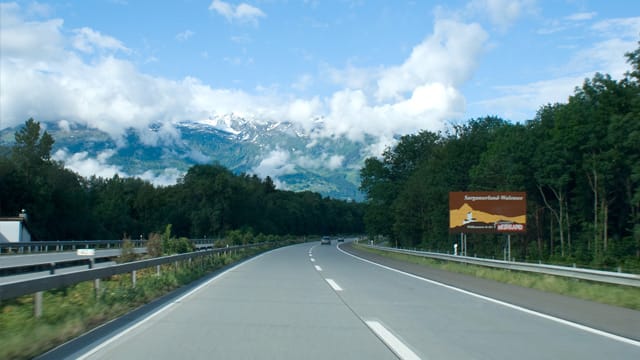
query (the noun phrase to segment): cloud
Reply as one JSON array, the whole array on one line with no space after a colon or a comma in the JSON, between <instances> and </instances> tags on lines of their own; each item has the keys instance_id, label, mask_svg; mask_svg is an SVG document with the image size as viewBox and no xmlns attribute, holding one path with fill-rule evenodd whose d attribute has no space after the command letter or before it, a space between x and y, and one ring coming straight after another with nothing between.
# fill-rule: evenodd
<instances>
[{"instance_id":1,"label":"cloud","mask_svg":"<svg viewBox=\"0 0 640 360\"><path fill-rule=\"evenodd\" d=\"M580 87L586 78L592 78L595 72L610 74L615 79L621 79L629 68L624 54L637 48L637 35L640 31L640 16L631 18L611 19L597 22L584 31L591 31L601 39L576 51L569 61L560 69L561 74L557 77L523 84L515 84L505 85L494 88L500 95L493 98L476 102L470 105L474 113L497 114L511 120L522 121L532 119L539 107L549 103L565 103L574 92L575 87Z\"/></svg>"},{"instance_id":2,"label":"cloud","mask_svg":"<svg viewBox=\"0 0 640 360\"><path fill-rule=\"evenodd\" d=\"M116 152L112 150L107 150L98 154L96 158L90 158L88 152L85 151L72 154L65 149L58 149L52 156L53 159L57 161L62 161L65 165L65 167L85 177L89 177L93 175L98 177L109 178L115 175L124 176L128 176L118 167L107 163L108 159Z\"/></svg>"},{"instance_id":3,"label":"cloud","mask_svg":"<svg viewBox=\"0 0 640 360\"><path fill-rule=\"evenodd\" d=\"M243 3L236 6L231 5L230 3L219 0L213 0L208 9L214 11L223 16L229 21L231 22L235 20L242 22L257 24L260 17L266 17L266 15L263 11L256 7Z\"/></svg>"},{"instance_id":4,"label":"cloud","mask_svg":"<svg viewBox=\"0 0 640 360\"><path fill-rule=\"evenodd\" d=\"M84 27L79 29L74 30L75 36L73 40L73 46L77 49L85 53L92 53L96 50L122 51L126 53L131 51L123 45L120 41L112 37L103 35L99 32L89 28Z\"/></svg>"},{"instance_id":5,"label":"cloud","mask_svg":"<svg viewBox=\"0 0 640 360\"><path fill-rule=\"evenodd\" d=\"M196 34L192 31L187 29L187 30L184 31L177 34L175 37L178 41L182 42L186 41L194 35Z\"/></svg>"},{"instance_id":6,"label":"cloud","mask_svg":"<svg viewBox=\"0 0 640 360\"><path fill-rule=\"evenodd\" d=\"M421 43L414 47L410 56L402 65L384 70L377 82L378 87L376 97L380 100L401 98L407 91L411 91L422 85L430 83L438 83L453 86L459 86L470 78L477 65L478 59L488 38L487 34L479 24L466 24L450 20L437 20L434 27L434 33Z\"/></svg>"},{"instance_id":7,"label":"cloud","mask_svg":"<svg viewBox=\"0 0 640 360\"><path fill-rule=\"evenodd\" d=\"M410 56L401 64L389 67L359 68L350 65L344 70L325 70L333 75L333 81L343 87L325 96L299 97L281 93L278 88L250 93L241 90L214 88L193 77L174 80L144 74L126 57L128 49L121 41L88 28L64 31L62 19L28 22L21 18L19 6L3 5L0 48L3 55L0 59L0 116L3 127L19 125L31 116L42 121L56 121L63 119L107 132L121 146L127 129L136 129L145 145L173 144L180 136L173 124L186 120L201 120L230 113L262 120L290 121L306 132L314 130L314 136L345 137L362 142L367 134L380 139L392 139L395 134L414 132L421 129L440 130L449 118L463 115L465 101L458 88L471 77L480 58L487 35L479 25L462 23L449 20L436 20L432 34L415 46ZM314 78L304 73L295 86L303 87ZM152 125L158 131L148 131Z\"/></svg>"},{"instance_id":8,"label":"cloud","mask_svg":"<svg viewBox=\"0 0 640 360\"><path fill-rule=\"evenodd\" d=\"M492 24L504 30L509 27L520 17L525 13L535 13L535 0L472 0L467 5L467 12L471 14L482 14L488 17Z\"/></svg>"},{"instance_id":9,"label":"cloud","mask_svg":"<svg viewBox=\"0 0 640 360\"><path fill-rule=\"evenodd\" d=\"M598 14L595 12L582 12L578 13L575 13L565 17L566 20L579 22L580 21L585 21L593 19Z\"/></svg>"},{"instance_id":10,"label":"cloud","mask_svg":"<svg viewBox=\"0 0 640 360\"><path fill-rule=\"evenodd\" d=\"M71 170L86 178L93 176L105 178L110 178L116 175L123 177L137 177L159 186L165 186L175 184L180 177L184 175L184 173L174 168L168 168L160 171L154 170L149 170L139 174L128 174L119 167L108 163L109 158L115 154L115 150L106 150L97 154L94 158L90 157L89 153L85 151L76 153L69 153L67 149L58 149L51 157L56 161L60 161L64 163L66 168Z\"/></svg>"},{"instance_id":11,"label":"cloud","mask_svg":"<svg viewBox=\"0 0 640 360\"><path fill-rule=\"evenodd\" d=\"M345 157L341 155L334 155L329 158L329 160L327 166L328 169L333 170L337 169L343 166L344 161Z\"/></svg>"},{"instance_id":12,"label":"cloud","mask_svg":"<svg viewBox=\"0 0 640 360\"><path fill-rule=\"evenodd\" d=\"M257 175L262 178L271 177L276 187L282 189L286 187L286 184L280 181L277 177L284 175L296 173L295 165L290 160L290 156L289 152L277 149L272 151L264 158L260 162L257 166L250 171L252 173Z\"/></svg>"}]
</instances>

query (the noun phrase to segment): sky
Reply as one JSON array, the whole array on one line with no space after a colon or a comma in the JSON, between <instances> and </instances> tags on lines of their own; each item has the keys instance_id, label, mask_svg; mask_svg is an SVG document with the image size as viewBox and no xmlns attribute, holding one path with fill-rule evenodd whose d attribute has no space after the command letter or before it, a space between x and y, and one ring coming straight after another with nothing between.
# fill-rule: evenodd
<instances>
[{"instance_id":1,"label":"sky","mask_svg":"<svg viewBox=\"0 0 640 360\"><path fill-rule=\"evenodd\" d=\"M396 136L424 130L438 131L473 118L494 115L516 123L534 118L537 110L547 103L566 102L576 87L599 71L618 79L629 69L624 54L637 48L640 37L640 2L623 0L454 0L450 1L282 0L140 0L63 1L20 1L0 3L0 128L13 127L32 117L41 122L80 123L105 131L119 139L127 128L146 129L152 124L160 127L159 138L177 136L173 124L185 120L204 120L231 113L248 118L292 122L309 131L317 119L324 120L323 136L343 136L359 142L367 134L379 140L379 151Z\"/></svg>"}]
</instances>

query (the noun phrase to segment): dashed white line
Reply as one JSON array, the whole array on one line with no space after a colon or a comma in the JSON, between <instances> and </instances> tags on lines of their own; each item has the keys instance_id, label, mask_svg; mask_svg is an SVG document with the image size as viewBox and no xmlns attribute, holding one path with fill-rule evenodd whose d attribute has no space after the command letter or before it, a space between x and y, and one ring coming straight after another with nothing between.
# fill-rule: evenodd
<instances>
[{"instance_id":1,"label":"dashed white line","mask_svg":"<svg viewBox=\"0 0 640 360\"><path fill-rule=\"evenodd\" d=\"M375 333L377 337L381 339L400 359L405 360L420 360L420 357L417 355L410 349L392 333L380 323L376 321L365 321L366 325Z\"/></svg>"},{"instance_id":2,"label":"dashed white line","mask_svg":"<svg viewBox=\"0 0 640 360\"><path fill-rule=\"evenodd\" d=\"M343 289L332 279L326 278L327 283L336 291L343 291Z\"/></svg>"},{"instance_id":3,"label":"dashed white line","mask_svg":"<svg viewBox=\"0 0 640 360\"><path fill-rule=\"evenodd\" d=\"M310 259L311 262L315 262L315 259L313 258Z\"/></svg>"},{"instance_id":4,"label":"dashed white line","mask_svg":"<svg viewBox=\"0 0 640 360\"><path fill-rule=\"evenodd\" d=\"M315 269L318 271L322 271L322 268L320 266L316 265L315 264Z\"/></svg>"}]
</instances>

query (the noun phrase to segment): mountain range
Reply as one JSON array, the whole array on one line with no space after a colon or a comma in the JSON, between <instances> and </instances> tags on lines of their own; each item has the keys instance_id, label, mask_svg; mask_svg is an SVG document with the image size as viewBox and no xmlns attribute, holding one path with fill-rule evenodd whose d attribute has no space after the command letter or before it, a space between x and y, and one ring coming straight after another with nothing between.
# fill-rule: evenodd
<instances>
[{"instance_id":1,"label":"mountain range","mask_svg":"<svg viewBox=\"0 0 640 360\"><path fill-rule=\"evenodd\" d=\"M198 121L184 121L173 124L169 127L157 123L142 129L130 128L118 136L88 126L66 121L50 122L41 122L41 126L55 138L51 156L85 177L95 175L109 177L116 173L126 176L136 176L161 185L166 185L176 181L194 164L218 163L236 173L255 174L263 178L270 176L279 188L294 191L314 191L326 196L341 199L363 200L359 189L359 171L366 157L371 156L368 150L375 140L367 137L363 142L353 141L343 137L322 135L323 124L321 119L317 119L312 129L306 131L288 122L264 121L229 114ZM0 145L9 146L14 143L14 134L21 126L0 130Z\"/></svg>"}]
</instances>

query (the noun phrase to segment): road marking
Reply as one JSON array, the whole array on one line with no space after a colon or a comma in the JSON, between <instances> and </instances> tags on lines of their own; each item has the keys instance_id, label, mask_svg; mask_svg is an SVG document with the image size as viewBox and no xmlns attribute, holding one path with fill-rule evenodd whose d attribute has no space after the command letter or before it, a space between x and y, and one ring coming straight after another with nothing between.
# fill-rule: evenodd
<instances>
[{"instance_id":1,"label":"road marking","mask_svg":"<svg viewBox=\"0 0 640 360\"><path fill-rule=\"evenodd\" d=\"M315 264L315 269L318 271L322 271L322 268L320 266L316 265Z\"/></svg>"},{"instance_id":2,"label":"road marking","mask_svg":"<svg viewBox=\"0 0 640 360\"><path fill-rule=\"evenodd\" d=\"M311 262L315 262L315 259L313 258L310 259Z\"/></svg>"},{"instance_id":3,"label":"road marking","mask_svg":"<svg viewBox=\"0 0 640 360\"><path fill-rule=\"evenodd\" d=\"M387 329L383 325L376 321L365 321L366 325L375 333L377 337L385 343L389 349L397 355L400 359L405 360L421 360L419 356L417 355Z\"/></svg>"},{"instance_id":4,"label":"road marking","mask_svg":"<svg viewBox=\"0 0 640 360\"><path fill-rule=\"evenodd\" d=\"M343 289L332 279L327 278L325 279L334 290L335 291L343 291Z\"/></svg>"},{"instance_id":5,"label":"road marking","mask_svg":"<svg viewBox=\"0 0 640 360\"><path fill-rule=\"evenodd\" d=\"M195 288L159 309L150 314L146 317L130 326L119 333L111 337L77 358L75 360L83 360L88 358L107 346L139 327L156 316L174 306L193 294L232 271L233 271L242 266L273 252L281 250L284 248L276 248L242 262L228 269Z\"/></svg>"},{"instance_id":6,"label":"road marking","mask_svg":"<svg viewBox=\"0 0 640 360\"><path fill-rule=\"evenodd\" d=\"M532 310L524 308L520 306L462 289L449 285L412 274L377 263L357 256L349 253L343 250L338 245L338 250L343 253L364 262L419 280L465 294L516 310L535 316L536 316L562 324L597 335L628 344L633 346L640 347L640 341L638 341L617 335L593 328L577 323Z\"/></svg>"}]
</instances>

